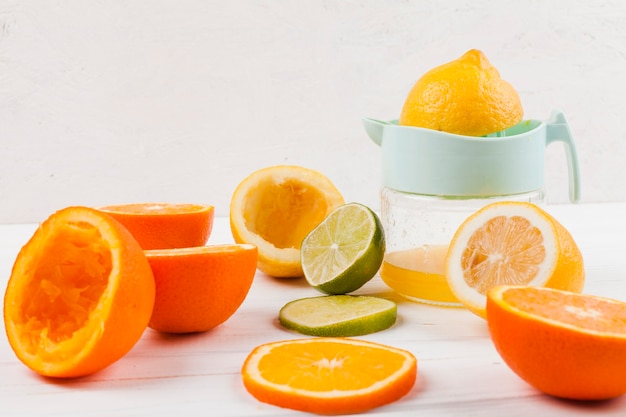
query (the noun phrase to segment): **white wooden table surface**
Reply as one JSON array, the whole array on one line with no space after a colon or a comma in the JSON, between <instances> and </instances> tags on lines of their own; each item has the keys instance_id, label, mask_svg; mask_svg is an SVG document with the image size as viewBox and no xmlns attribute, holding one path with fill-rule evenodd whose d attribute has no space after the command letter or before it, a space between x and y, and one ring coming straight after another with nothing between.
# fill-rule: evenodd
<instances>
[{"instance_id":1,"label":"white wooden table surface","mask_svg":"<svg viewBox=\"0 0 626 417\"><path fill-rule=\"evenodd\" d=\"M277 321L278 310L287 302L297 298L320 295L302 280L278 280L257 272L254 284L241 308L227 322L210 332L184 336L167 336L148 329L135 347L123 358L105 370L84 379L56 381L42 378L28 370L14 355L6 339L4 327L0 330L0 416L216 416L284 416L305 414L260 403L247 393L241 382L240 368L247 354L257 345L272 341L304 337L281 328ZM391 416L411 414L425 416L585 416L600 413L607 416L626 416L626 396L603 402L575 402L556 399L539 393L511 372L493 348L484 321L461 308L439 308L406 301L389 290L376 276L359 293L389 297L398 303L398 321L391 329L361 338L407 349L418 358L418 378L413 390L400 401L369 411L370 415ZM557 205L548 208L572 233L584 255L587 278L585 292L626 300L626 203L605 204ZM3 294L16 253L31 235L37 225L0 225L0 284ZM209 244L232 242L227 219L217 218Z\"/></svg>"}]
</instances>

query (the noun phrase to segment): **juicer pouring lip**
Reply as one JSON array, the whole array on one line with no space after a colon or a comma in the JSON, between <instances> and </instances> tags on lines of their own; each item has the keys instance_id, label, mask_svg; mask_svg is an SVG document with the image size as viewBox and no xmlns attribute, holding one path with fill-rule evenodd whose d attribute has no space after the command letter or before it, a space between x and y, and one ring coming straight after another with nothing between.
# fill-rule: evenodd
<instances>
[{"instance_id":1,"label":"juicer pouring lip","mask_svg":"<svg viewBox=\"0 0 626 417\"><path fill-rule=\"evenodd\" d=\"M363 118L362 121L366 131L371 140L379 146L383 145L382 144L384 132L385 127L391 124L390 122L381 121L376 119L370 118Z\"/></svg>"}]
</instances>

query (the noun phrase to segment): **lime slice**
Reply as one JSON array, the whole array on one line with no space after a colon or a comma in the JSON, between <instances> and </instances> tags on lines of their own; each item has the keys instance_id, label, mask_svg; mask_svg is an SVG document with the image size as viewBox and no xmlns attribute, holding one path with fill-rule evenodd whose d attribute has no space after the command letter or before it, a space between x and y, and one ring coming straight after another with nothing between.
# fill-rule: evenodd
<instances>
[{"instance_id":1,"label":"lime slice","mask_svg":"<svg viewBox=\"0 0 626 417\"><path fill-rule=\"evenodd\" d=\"M393 301L369 296L332 295L300 299L289 302L280 310L279 321L284 327L307 335L320 336L343 337L365 335L387 329L395 323L397 315L397 306Z\"/></svg>"},{"instance_id":2,"label":"lime slice","mask_svg":"<svg viewBox=\"0 0 626 417\"><path fill-rule=\"evenodd\" d=\"M304 275L309 284L320 291L329 294L345 294L356 290L361 287L377 273L382 263L385 251L385 238L382 226L379 218L372 210L365 206L357 203L349 203L338 207L334 210L315 228L304 239L301 246L301 261Z\"/></svg>"}]
</instances>

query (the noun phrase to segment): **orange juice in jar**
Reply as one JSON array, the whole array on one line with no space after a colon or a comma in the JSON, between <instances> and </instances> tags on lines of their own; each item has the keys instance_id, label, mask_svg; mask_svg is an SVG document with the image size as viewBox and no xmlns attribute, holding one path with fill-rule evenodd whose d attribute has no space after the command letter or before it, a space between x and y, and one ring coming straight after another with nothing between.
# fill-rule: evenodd
<instances>
[{"instance_id":1,"label":"orange juice in jar","mask_svg":"<svg viewBox=\"0 0 626 417\"><path fill-rule=\"evenodd\" d=\"M413 300L453 306L459 305L458 301L447 285L444 273L444 263L448 245L425 245L417 248L401 250L389 253L385 257L380 272L383 281L401 295Z\"/></svg>"}]
</instances>

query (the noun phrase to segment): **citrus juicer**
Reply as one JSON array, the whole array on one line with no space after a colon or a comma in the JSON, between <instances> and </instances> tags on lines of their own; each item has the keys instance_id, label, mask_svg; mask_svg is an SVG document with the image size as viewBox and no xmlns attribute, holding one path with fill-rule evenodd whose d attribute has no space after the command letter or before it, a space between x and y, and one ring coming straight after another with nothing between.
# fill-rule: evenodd
<instances>
[{"instance_id":1,"label":"citrus juicer","mask_svg":"<svg viewBox=\"0 0 626 417\"><path fill-rule=\"evenodd\" d=\"M447 286L443 270L447 247L455 231L468 216L487 204L498 201L523 201L544 205L546 198L544 188L545 148L555 142L563 143L567 161L569 184L569 200L574 203L580 201L580 177L577 153L567 120L562 112L554 111L548 120L525 120L508 129L482 137L471 137L411 126L400 126L396 120L386 122L364 117L363 124L370 139L381 148L383 173L381 195L381 218L387 241L387 252L379 274L384 282L400 294L412 300L441 305L455 306L460 305Z\"/></svg>"}]
</instances>

